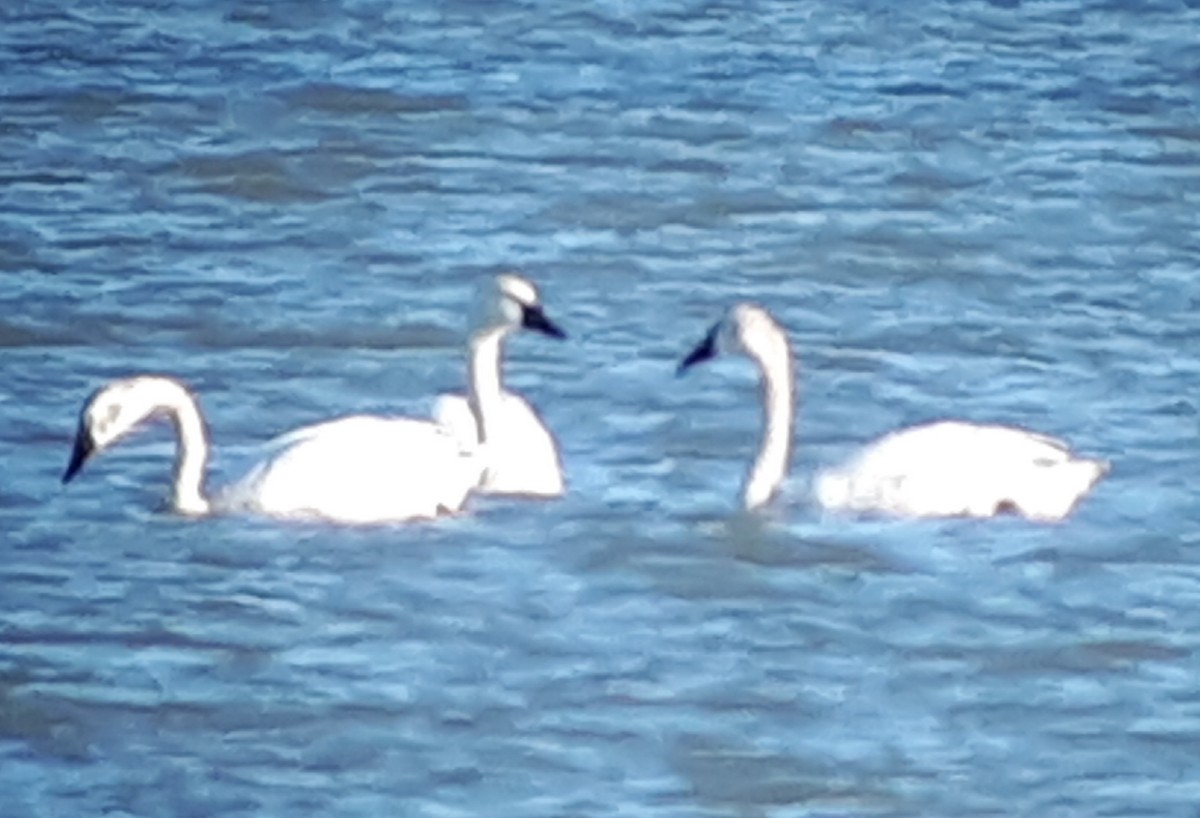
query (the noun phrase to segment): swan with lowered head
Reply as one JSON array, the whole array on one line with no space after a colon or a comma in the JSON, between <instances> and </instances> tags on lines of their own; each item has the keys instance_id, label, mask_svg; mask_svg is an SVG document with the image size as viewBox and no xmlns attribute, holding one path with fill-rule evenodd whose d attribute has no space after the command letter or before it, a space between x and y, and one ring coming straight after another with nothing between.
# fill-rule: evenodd
<instances>
[{"instance_id":1,"label":"swan with lowered head","mask_svg":"<svg viewBox=\"0 0 1200 818\"><path fill-rule=\"evenodd\" d=\"M545 315L536 285L513 272L483 280L477 289L471 311L471 328L468 340L468 387L466 395L442 395L435 404L433 416L467 448L479 445L485 450L486 470L477 491L481 493L538 497L558 497L564 493L564 481L558 444L533 406L521 396L503 388L501 368L504 339L516 329L531 330L553 338L563 339L567 335Z\"/></svg>"},{"instance_id":2,"label":"swan with lowered head","mask_svg":"<svg viewBox=\"0 0 1200 818\"><path fill-rule=\"evenodd\" d=\"M210 498L203 488L210 448L207 433L196 398L180 381L165 376L141 375L114 381L92 394L83 408L71 458L62 479L65 484L73 479L90 457L112 445L145 420L167 417L175 427L177 443L171 502L173 510L188 515L244 511L285 518L323 519L335 522L365 524L425 519L460 510L483 470L476 452L464 451L453 438L433 422L401 417L349 416L295 430L274 441L271 455L235 484Z\"/></svg>"},{"instance_id":3,"label":"swan with lowered head","mask_svg":"<svg viewBox=\"0 0 1200 818\"><path fill-rule=\"evenodd\" d=\"M973 516L986 518L1011 511L1035 521L1062 521L1108 470L1108 462L1075 456L1064 442L1016 427L953 421L940 421L897 430L868 445L845 465L817 475L815 486L817 501L827 509L921 517ZM679 372L723 352L745 355L759 367L763 392L765 431L763 441L743 488L743 505L748 509L761 507L775 495L789 468L795 409L795 364L786 332L763 307L743 302L731 308L679 365Z\"/></svg>"}]
</instances>

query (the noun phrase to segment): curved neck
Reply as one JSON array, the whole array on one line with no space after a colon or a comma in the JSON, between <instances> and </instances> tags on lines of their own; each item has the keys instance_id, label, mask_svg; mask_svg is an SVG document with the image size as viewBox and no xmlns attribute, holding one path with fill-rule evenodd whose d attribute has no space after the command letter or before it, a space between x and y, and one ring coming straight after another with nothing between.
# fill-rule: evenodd
<instances>
[{"instance_id":1,"label":"curved neck","mask_svg":"<svg viewBox=\"0 0 1200 818\"><path fill-rule=\"evenodd\" d=\"M759 354L753 356L761 371L761 383L764 414L764 432L758 454L747 476L743 491L743 500L746 508L753 509L766 503L772 498L789 471L793 445L793 426L795 410L795 377L793 356L785 340L776 354L769 358Z\"/></svg>"},{"instance_id":2,"label":"curved neck","mask_svg":"<svg viewBox=\"0 0 1200 818\"><path fill-rule=\"evenodd\" d=\"M207 514L210 510L210 504L203 494L203 482L207 465L209 448L206 430L197 404L193 396L184 389L172 390L160 405L169 415L176 428L178 441L173 487L173 506L177 511L187 514Z\"/></svg>"},{"instance_id":3,"label":"curved neck","mask_svg":"<svg viewBox=\"0 0 1200 818\"><path fill-rule=\"evenodd\" d=\"M468 402L475 417L480 444L486 443L494 430L490 426L499 411L503 388L500 367L503 340L507 330L500 328L480 332L472 336L469 342L468 371Z\"/></svg>"}]
</instances>

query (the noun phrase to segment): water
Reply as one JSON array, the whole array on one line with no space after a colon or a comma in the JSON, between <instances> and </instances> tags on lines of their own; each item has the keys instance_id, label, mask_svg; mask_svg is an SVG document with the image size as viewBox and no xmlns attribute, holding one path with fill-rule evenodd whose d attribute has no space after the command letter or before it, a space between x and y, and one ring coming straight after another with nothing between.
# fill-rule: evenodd
<instances>
[{"instance_id":1,"label":"water","mask_svg":"<svg viewBox=\"0 0 1200 818\"><path fill-rule=\"evenodd\" d=\"M1200 759L1200 536L1190 483L1196 472L1200 238L1200 6L1193 2L639 3L81 3L8 3L0 13L0 213L0 432L6 475L0 486L0 807L2 815L680 816L1195 815ZM291 427L354 410L424 412L437 391L461 387L463 312L472 280L513 264L542 284L548 312L573 334L567 344L520 337L510 345L510 383L537 404L561 440L572 490L560 503L479 502L473 515L433 525L357 530L246 519L182 520L162 511L170 439L150 430L96 461L65 491L58 486L81 400L106 379L141 370L171 371L198 390L219 450L213 480L220 484L256 444ZM913 522L825 518L804 501L805 476L887 429L945 415L1034 426L1116 466L1070 523L1042 528L1014 520ZM730 514L759 420L749 367L730 361L672 380L673 365L728 303L745 297L767 304L791 330L803 367L799 449L791 497L761 526Z\"/></svg>"}]
</instances>

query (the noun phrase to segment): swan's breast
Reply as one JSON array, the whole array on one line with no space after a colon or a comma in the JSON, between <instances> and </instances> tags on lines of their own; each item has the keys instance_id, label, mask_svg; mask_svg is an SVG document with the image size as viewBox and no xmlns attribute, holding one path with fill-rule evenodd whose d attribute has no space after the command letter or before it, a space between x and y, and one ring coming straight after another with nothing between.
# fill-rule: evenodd
<instances>
[{"instance_id":1,"label":"swan's breast","mask_svg":"<svg viewBox=\"0 0 1200 818\"><path fill-rule=\"evenodd\" d=\"M496 417L491 421L492 432L485 455L488 464L481 488L487 493L543 496L559 496L565 491L559 450L554 437L532 405L520 395L505 390L497 407ZM462 444L469 447L478 439L477 424L466 398L460 395L442 395L435 404L434 417Z\"/></svg>"}]
</instances>

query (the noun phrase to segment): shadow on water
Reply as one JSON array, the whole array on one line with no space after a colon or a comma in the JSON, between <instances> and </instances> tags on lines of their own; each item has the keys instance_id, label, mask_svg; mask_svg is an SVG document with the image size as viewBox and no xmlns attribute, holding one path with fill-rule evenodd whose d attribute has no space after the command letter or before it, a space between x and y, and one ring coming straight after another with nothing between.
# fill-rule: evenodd
<instances>
[{"instance_id":1,"label":"shadow on water","mask_svg":"<svg viewBox=\"0 0 1200 818\"><path fill-rule=\"evenodd\" d=\"M762 514L739 513L718 524L712 533L719 548L739 561L770 568L815 569L838 570L853 574L905 574L915 569L896 557L869 543L833 539L819 530L821 526L811 526L817 530L810 533L799 533Z\"/></svg>"},{"instance_id":2,"label":"shadow on water","mask_svg":"<svg viewBox=\"0 0 1200 818\"><path fill-rule=\"evenodd\" d=\"M193 156L178 161L170 171L195 181L192 192L241 199L251 202L276 204L320 202L329 199L333 194L313 185L301 174L295 157L278 151L260 150L232 156Z\"/></svg>"},{"instance_id":3,"label":"shadow on water","mask_svg":"<svg viewBox=\"0 0 1200 818\"><path fill-rule=\"evenodd\" d=\"M0 673L0 740L17 741L30 747L34 752L62 760L81 761L89 757L91 753L89 746L94 737L92 729L88 726L84 708L61 697L28 689L41 673L36 663L25 666L19 676Z\"/></svg>"},{"instance_id":4,"label":"shadow on water","mask_svg":"<svg viewBox=\"0 0 1200 818\"><path fill-rule=\"evenodd\" d=\"M339 116L391 116L409 114L425 114L452 111L464 111L468 109L468 99L462 95L411 95L384 88L366 88L345 85L312 83L275 94L294 108L303 109Z\"/></svg>"},{"instance_id":5,"label":"shadow on water","mask_svg":"<svg viewBox=\"0 0 1200 818\"><path fill-rule=\"evenodd\" d=\"M82 317L68 325L50 326L16 325L0 321L0 348L28 348L70 346L122 348L131 345L161 345L166 335L178 335L181 340L199 349L230 350L273 350L288 351L296 349L322 350L458 350L462 345L461 333L446 327L430 323L382 325L341 325L319 332L299 327L254 327L227 322L219 311L199 309L176 317L161 315L136 325L123 324L103 316Z\"/></svg>"},{"instance_id":6,"label":"shadow on water","mask_svg":"<svg viewBox=\"0 0 1200 818\"><path fill-rule=\"evenodd\" d=\"M214 315L214 320L192 328L188 335L189 339L201 347L221 349L351 349L374 350L456 350L462 345L460 334L442 326L420 323L389 326L369 325L341 325L329 331L315 333L299 328L264 329L241 326L221 326L219 317Z\"/></svg>"},{"instance_id":7,"label":"shadow on water","mask_svg":"<svg viewBox=\"0 0 1200 818\"><path fill-rule=\"evenodd\" d=\"M751 741L739 742L723 737L687 734L676 740L671 753L673 765L689 786L692 794L703 804L739 815L754 816L767 814L770 809L786 806L843 814L891 814L911 806L889 781L903 774L903 770L879 770L849 769L819 751L808 757L755 746Z\"/></svg>"},{"instance_id":8,"label":"shadow on water","mask_svg":"<svg viewBox=\"0 0 1200 818\"><path fill-rule=\"evenodd\" d=\"M798 530L766 515L741 513L723 516L707 512L685 514L680 518L652 521L659 510L653 502L645 508L628 507L596 526L604 529L603 547L597 549L594 536L587 551L574 557L580 570L645 582L670 597L698 601L730 601L768 605L804 592L801 588L831 576L849 580L866 575L902 576L921 569L867 538L839 539L822 530L820 525L804 525ZM577 539L564 527L562 539Z\"/></svg>"}]
</instances>

